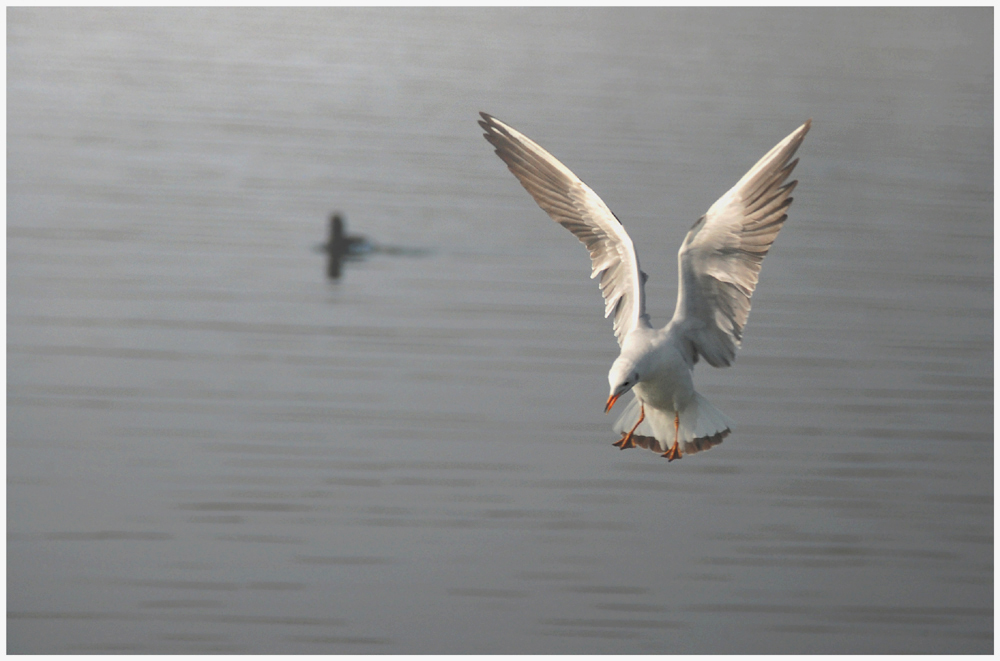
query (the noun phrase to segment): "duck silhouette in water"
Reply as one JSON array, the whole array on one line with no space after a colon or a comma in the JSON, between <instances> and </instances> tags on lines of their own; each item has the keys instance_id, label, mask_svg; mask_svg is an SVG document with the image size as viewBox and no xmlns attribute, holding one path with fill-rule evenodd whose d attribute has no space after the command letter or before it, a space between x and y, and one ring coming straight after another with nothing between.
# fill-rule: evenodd
<instances>
[{"instance_id":1,"label":"duck silhouette in water","mask_svg":"<svg viewBox=\"0 0 1000 661\"><path fill-rule=\"evenodd\" d=\"M349 235L346 231L346 225L342 213L336 212L331 215L329 222L329 237L327 242L316 247L318 250L327 254L327 275L329 279L334 280L339 279L341 275L342 263L346 261L359 261L369 255L376 253L387 255L407 257L417 257L424 256L430 253L428 249L411 247L386 245L376 243L360 235Z\"/></svg>"},{"instance_id":2,"label":"duck silhouette in water","mask_svg":"<svg viewBox=\"0 0 1000 661\"><path fill-rule=\"evenodd\" d=\"M358 259L374 250L372 245L364 236L353 236L347 234L344 220L340 213L335 213L330 216L328 242L320 247L328 255L327 268L327 276L331 279L338 279L341 274L341 263L346 260Z\"/></svg>"}]
</instances>

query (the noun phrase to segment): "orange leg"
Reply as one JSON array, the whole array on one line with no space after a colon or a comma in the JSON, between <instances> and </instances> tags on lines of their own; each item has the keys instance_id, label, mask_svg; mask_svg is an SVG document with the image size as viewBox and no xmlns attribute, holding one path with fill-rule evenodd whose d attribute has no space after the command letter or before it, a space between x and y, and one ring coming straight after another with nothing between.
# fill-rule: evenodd
<instances>
[{"instance_id":1,"label":"orange leg","mask_svg":"<svg viewBox=\"0 0 1000 661\"><path fill-rule=\"evenodd\" d=\"M672 461L676 459L681 459L682 457L678 447L679 435L679 413L675 412L675 440L673 446L664 454L660 456L668 458L668 462Z\"/></svg>"},{"instance_id":2,"label":"orange leg","mask_svg":"<svg viewBox=\"0 0 1000 661\"><path fill-rule=\"evenodd\" d=\"M635 444L632 439L633 434L637 428L644 420L644 404L641 403L641 410L639 419L633 427L626 435L624 432L621 440L613 444L615 446L623 450L629 448L636 448Z\"/></svg>"}]
</instances>

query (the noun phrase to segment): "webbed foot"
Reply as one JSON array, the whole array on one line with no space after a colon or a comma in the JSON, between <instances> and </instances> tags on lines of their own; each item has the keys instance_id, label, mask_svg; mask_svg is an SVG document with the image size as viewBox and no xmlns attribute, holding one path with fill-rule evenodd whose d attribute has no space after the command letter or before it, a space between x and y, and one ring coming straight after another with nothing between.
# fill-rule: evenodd
<instances>
[{"instance_id":1,"label":"webbed foot","mask_svg":"<svg viewBox=\"0 0 1000 661\"><path fill-rule=\"evenodd\" d=\"M632 432L627 433L623 432L622 438L617 442L613 443L613 446L618 447L622 450L637 447L632 439Z\"/></svg>"},{"instance_id":2,"label":"webbed foot","mask_svg":"<svg viewBox=\"0 0 1000 661\"><path fill-rule=\"evenodd\" d=\"M661 456L668 459L668 462L671 462L676 459L681 460L682 456L679 450L677 442L675 442L673 446L665 453Z\"/></svg>"}]
</instances>

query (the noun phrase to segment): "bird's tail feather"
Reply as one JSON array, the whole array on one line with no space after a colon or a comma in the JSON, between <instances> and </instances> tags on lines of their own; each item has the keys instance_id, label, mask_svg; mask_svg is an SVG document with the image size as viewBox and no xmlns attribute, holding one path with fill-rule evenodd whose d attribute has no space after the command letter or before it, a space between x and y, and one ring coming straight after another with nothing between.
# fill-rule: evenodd
<instances>
[{"instance_id":1,"label":"bird's tail feather","mask_svg":"<svg viewBox=\"0 0 1000 661\"><path fill-rule=\"evenodd\" d=\"M680 452L684 456L708 449L720 443L730 432L733 425L732 421L700 394L695 393L695 398L679 415L678 443ZM632 437L636 444L657 452L666 452L673 444L675 436L674 420L675 411L656 409L646 405L644 418L635 431ZM628 433L640 418L641 402L635 395L614 424L614 431L621 434Z\"/></svg>"}]
</instances>

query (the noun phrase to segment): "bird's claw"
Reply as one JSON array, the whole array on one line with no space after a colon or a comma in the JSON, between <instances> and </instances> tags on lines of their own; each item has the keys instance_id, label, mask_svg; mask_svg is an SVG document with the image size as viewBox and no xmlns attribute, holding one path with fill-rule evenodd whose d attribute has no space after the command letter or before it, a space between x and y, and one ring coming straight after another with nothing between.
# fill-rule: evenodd
<instances>
[{"instance_id":1,"label":"bird's claw","mask_svg":"<svg viewBox=\"0 0 1000 661\"><path fill-rule=\"evenodd\" d=\"M623 433L622 438L617 442L613 443L613 446L618 447L622 450L637 447L632 439L632 433Z\"/></svg>"},{"instance_id":2,"label":"bird's claw","mask_svg":"<svg viewBox=\"0 0 1000 661\"><path fill-rule=\"evenodd\" d=\"M678 447L678 445L675 441L675 444L665 453L661 456L668 459L668 462L671 462L676 459L681 459L682 457Z\"/></svg>"}]
</instances>

